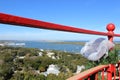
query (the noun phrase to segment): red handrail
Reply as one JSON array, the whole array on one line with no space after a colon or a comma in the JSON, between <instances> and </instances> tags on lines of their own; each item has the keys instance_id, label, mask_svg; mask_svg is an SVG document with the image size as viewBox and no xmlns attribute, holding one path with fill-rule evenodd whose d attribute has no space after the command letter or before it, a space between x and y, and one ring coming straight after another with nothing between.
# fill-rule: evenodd
<instances>
[{"instance_id":1,"label":"red handrail","mask_svg":"<svg viewBox=\"0 0 120 80\"><path fill-rule=\"evenodd\" d=\"M99 80L97 79L103 80L107 80L105 79L110 80L116 80L117 79L118 80L119 77L119 80L120 80L120 63L118 63L115 65L111 64L107 65L100 65L87 70L78 74L67 79L68 80L85 80L83 79L92 80ZM99 75L99 79L98 77L98 73L102 73ZM103 74L106 73L108 74Z\"/></svg>"},{"instance_id":2,"label":"red handrail","mask_svg":"<svg viewBox=\"0 0 120 80\"><path fill-rule=\"evenodd\" d=\"M24 26L38 28L46 29L55 30L63 31L70 32L78 33L91 34L98 35L109 36L107 35L112 36L113 36L113 35L112 35L109 33L96 31L90 30L79 28L75 28L70 26L66 26L58 24L48 22L37 20L27 18L16 16L3 13L0 13L0 23L7 24L15 25ZM114 37L115 36L120 37L120 34L114 34Z\"/></svg>"},{"instance_id":3,"label":"red handrail","mask_svg":"<svg viewBox=\"0 0 120 80\"><path fill-rule=\"evenodd\" d=\"M91 75L100 71L104 71L104 69L106 69L110 66L106 65L101 65L96 67L95 67L87 70L74 76L67 79L68 80L80 80L90 77Z\"/></svg>"}]
</instances>

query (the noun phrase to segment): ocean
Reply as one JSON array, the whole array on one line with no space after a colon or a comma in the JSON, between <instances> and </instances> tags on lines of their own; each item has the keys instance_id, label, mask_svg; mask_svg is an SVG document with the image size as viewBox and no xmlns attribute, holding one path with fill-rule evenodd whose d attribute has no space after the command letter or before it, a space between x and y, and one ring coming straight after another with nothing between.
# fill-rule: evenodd
<instances>
[{"instance_id":1,"label":"ocean","mask_svg":"<svg viewBox=\"0 0 120 80\"><path fill-rule=\"evenodd\" d=\"M76 53L80 53L80 51L82 47L81 45L69 44L59 44L51 42L47 42L37 41L24 41L25 45L24 47L32 48L36 48L50 50L58 50L68 52Z\"/></svg>"},{"instance_id":2,"label":"ocean","mask_svg":"<svg viewBox=\"0 0 120 80\"><path fill-rule=\"evenodd\" d=\"M3 42L7 42L10 43L10 47L12 45L14 46L13 44L26 44L23 46L22 47L26 47L26 48L38 48L38 49L45 49L45 50L60 50L60 51L65 51L65 52L80 53L80 51L82 47L82 45L78 45L78 44L60 44L60 43L54 43L54 42L46 42L46 41L17 41L17 40L9 40L9 41L3 41ZM18 45L17 45L18 46ZM15 47L16 47L16 46Z\"/></svg>"}]
</instances>

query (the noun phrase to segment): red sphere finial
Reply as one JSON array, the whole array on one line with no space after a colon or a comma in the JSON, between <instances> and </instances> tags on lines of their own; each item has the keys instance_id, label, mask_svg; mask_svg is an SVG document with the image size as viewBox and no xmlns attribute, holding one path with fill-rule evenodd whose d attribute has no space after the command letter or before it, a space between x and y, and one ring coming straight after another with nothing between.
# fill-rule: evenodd
<instances>
[{"instance_id":1,"label":"red sphere finial","mask_svg":"<svg viewBox=\"0 0 120 80\"><path fill-rule=\"evenodd\" d=\"M113 23L109 23L106 28L108 31L108 40L112 42L113 42L114 32L113 32L115 28L115 25Z\"/></svg>"},{"instance_id":2,"label":"red sphere finial","mask_svg":"<svg viewBox=\"0 0 120 80\"><path fill-rule=\"evenodd\" d=\"M114 31L115 27L116 26L112 23L109 23L106 28L107 28L108 31Z\"/></svg>"}]
</instances>

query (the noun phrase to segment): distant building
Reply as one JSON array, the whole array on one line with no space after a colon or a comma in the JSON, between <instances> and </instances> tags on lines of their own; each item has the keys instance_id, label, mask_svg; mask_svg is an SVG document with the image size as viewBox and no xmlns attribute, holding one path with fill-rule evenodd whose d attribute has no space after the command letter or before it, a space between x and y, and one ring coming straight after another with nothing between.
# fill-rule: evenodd
<instances>
[{"instance_id":1,"label":"distant building","mask_svg":"<svg viewBox=\"0 0 120 80\"><path fill-rule=\"evenodd\" d=\"M81 66L77 65L77 67L76 74L80 73L84 68L85 70L85 66L83 65Z\"/></svg>"},{"instance_id":2,"label":"distant building","mask_svg":"<svg viewBox=\"0 0 120 80\"><path fill-rule=\"evenodd\" d=\"M24 59L26 57L24 56L22 56L17 58L21 59Z\"/></svg>"},{"instance_id":3,"label":"distant building","mask_svg":"<svg viewBox=\"0 0 120 80\"><path fill-rule=\"evenodd\" d=\"M56 66L58 65L52 65L54 64L49 65L49 66L46 72L44 72L40 73L46 76L49 74L53 74L58 75L60 72L58 67Z\"/></svg>"},{"instance_id":4,"label":"distant building","mask_svg":"<svg viewBox=\"0 0 120 80\"><path fill-rule=\"evenodd\" d=\"M51 58L55 53L51 52L47 52L47 56Z\"/></svg>"},{"instance_id":5,"label":"distant building","mask_svg":"<svg viewBox=\"0 0 120 80\"><path fill-rule=\"evenodd\" d=\"M39 52L39 56L43 56L43 53L41 52Z\"/></svg>"},{"instance_id":6,"label":"distant building","mask_svg":"<svg viewBox=\"0 0 120 80\"><path fill-rule=\"evenodd\" d=\"M3 41L5 42L0 42L0 46L11 46L20 47L25 46L25 43L23 43L11 42Z\"/></svg>"},{"instance_id":7,"label":"distant building","mask_svg":"<svg viewBox=\"0 0 120 80\"><path fill-rule=\"evenodd\" d=\"M2 43L0 43L0 46L6 46Z\"/></svg>"},{"instance_id":8,"label":"distant building","mask_svg":"<svg viewBox=\"0 0 120 80\"><path fill-rule=\"evenodd\" d=\"M45 51L42 49L40 49L40 51Z\"/></svg>"},{"instance_id":9,"label":"distant building","mask_svg":"<svg viewBox=\"0 0 120 80\"><path fill-rule=\"evenodd\" d=\"M60 72L58 67L56 66L58 65L54 65L53 64L49 65L49 66L46 72L48 74L52 73L53 74L58 75Z\"/></svg>"}]
</instances>

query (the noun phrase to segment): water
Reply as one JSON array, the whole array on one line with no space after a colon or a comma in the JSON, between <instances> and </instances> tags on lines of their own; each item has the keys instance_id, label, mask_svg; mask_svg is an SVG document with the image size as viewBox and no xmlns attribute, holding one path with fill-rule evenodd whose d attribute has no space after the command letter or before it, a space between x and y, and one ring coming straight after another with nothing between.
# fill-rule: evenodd
<instances>
[{"instance_id":1,"label":"water","mask_svg":"<svg viewBox=\"0 0 120 80\"><path fill-rule=\"evenodd\" d=\"M58 50L70 52L79 53L82 47L81 45L69 44L59 44L48 42L44 42L30 41L25 41L25 47L32 48L46 49L49 50Z\"/></svg>"},{"instance_id":2,"label":"water","mask_svg":"<svg viewBox=\"0 0 120 80\"><path fill-rule=\"evenodd\" d=\"M12 45L15 44L19 44L17 43L22 44L20 43L25 44L24 47L31 48L45 49L48 50L57 50L64 51L68 52L79 53L82 47L81 45L69 44L59 44L51 42L39 41L19 41L13 40L9 40L7 41L3 41L1 42L6 42L10 44L10 46L14 46L15 47L20 45Z\"/></svg>"}]
</instances>

